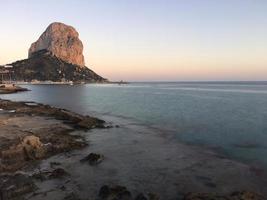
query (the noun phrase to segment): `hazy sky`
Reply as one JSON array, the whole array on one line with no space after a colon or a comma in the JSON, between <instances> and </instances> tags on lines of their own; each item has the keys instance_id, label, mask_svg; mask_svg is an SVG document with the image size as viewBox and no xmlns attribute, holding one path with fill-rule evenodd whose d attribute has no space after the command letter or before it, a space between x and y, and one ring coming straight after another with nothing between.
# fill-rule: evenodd
<instances>
[{"instance_id":1,"label":"hazy sky","mask_svg":"<svg viewBox=\"0 0 267 200\"><path fill-rule=\"evenodd\" d=\"M61 22L74 26L79 33L84 46L84 53L86 65L101 75L112 80L131 80L146 81L157 80L177 81L190 80L267 80L267 0L44 0L0 0L0 65L28 57L27 52L32 42L36 41L49 24L56 21Z\"/></svg>"}]
</instances>

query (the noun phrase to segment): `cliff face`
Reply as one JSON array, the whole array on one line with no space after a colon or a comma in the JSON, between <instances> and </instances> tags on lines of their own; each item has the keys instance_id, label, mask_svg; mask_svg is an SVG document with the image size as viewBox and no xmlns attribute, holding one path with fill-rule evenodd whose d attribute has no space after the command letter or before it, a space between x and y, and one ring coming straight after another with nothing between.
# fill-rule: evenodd
<instances>
[{"instance_id":1,"label":"cliff face","mask_svg":"<svg viewBox=\"0 0 267 200\"><path fill-rule=\"evenodd\" d=\"M32 44L29 50L29 55L28 59L23 60L12 63L13 67L14 75L14 79L17 81L23 81L30 82L34 80L41 81L50 81L59 82L72 81L77 83L82 82L107 82L107 80L98 75L94 72L86 67L84 63L83 50L83 46L82 42L78 39L79 34L73 27L60 23L56 22L49 25L48 27L38 40Z\"/></svg>"},{"instance_id":2,"label":"cliff face","mask_svg":"<svg viewBox=\"0 0 267 200\"><path fill-rule=\"evenodd\" d=\"M85 66L84 58L83 53L83 45L79 38L79 35L77 31L71 26L66 25L62 23L56 22L51 24L50 24L45 31L39 38L36 42L32 43L28 53L28 57L30 58L37 52L41 50L46 50L50 52L55 56L59 58L68 63L69 63L83 67Z\"/></svg>"},{"instance_id":3,"label":"cliff face","mask_svg":"<svg viewBox=\"0 0 267 200\"><path fill-rule=\"evenodd\" d=\"M80 67L79 65L75 65L68 63L52 54L52 53L46 50L42 50L35 53L28 59L23 60L12 63L14 73L14 77L16 81L23 81L30 82L34 80L43 81L50 81L59 82L72 81L76 83L85 82L85 83L98 82L107 82L107 80L103 78L91 70L86 67Z\"/></svg>"}]
</instances>

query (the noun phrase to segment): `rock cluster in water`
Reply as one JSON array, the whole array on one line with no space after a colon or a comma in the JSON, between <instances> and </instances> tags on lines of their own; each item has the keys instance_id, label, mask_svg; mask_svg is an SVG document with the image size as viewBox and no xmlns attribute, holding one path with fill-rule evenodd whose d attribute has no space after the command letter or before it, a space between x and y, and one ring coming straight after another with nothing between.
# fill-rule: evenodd
<instances>
[{"instance_id":1,"label":"rock cluster in water","mask_svg":"<svg viewBox=\"0 0 267 200\"><path fill-rule=\"evenodd\" d=\"M77 31L71 26L69 26L65 24L57 22L50 24L37 41L33 43L32 44L30 48L28 54L30 59L36 52L37 52L41 50L46 50L50 52L55 56L69 63L83 67L85 65L83 53L83 45L80 39L79 40L79 35Z\"/></svg>"}]
</instances>

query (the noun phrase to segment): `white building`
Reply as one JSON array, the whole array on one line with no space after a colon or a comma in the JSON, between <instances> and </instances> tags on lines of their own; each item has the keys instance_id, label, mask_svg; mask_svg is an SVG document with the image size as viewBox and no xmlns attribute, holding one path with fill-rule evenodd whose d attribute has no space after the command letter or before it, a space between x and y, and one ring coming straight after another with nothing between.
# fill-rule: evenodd
<instances>
[{"instance_id":1,"label":"white building","mask_svg":"<svg viewBox=\"0 0 267 200\"><path fill-rule=\"evenodd\" d=\"M12 68L14 67L11 65L6 65L3 67L9 69Z\"/></svg>"}]
</instances>

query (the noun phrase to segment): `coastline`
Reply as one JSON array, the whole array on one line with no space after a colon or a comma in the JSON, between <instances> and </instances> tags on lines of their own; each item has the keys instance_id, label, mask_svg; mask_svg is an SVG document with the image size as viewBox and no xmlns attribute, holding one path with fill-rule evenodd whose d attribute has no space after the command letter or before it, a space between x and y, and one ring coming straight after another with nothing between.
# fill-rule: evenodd
<instances>
[{"instance_id":1,"label":"coastline","mask_svg":"<svg viewBox=\"0 0 267 200\"><path fill-rule=\"evenodd\" d=\"M120 81L110 81L94 82L78 82L68 81L64 82L60 81L59 82L51 81L41 81L25 82L19 81L15 83L18 85L72 85L89 84L116 84L121 85L130 84L130 82Z\"/></svg>"},{"instance_id":2,"label":"coastline","mask_svg":"<svg viewBox=\"0 0 267 200\"><path fill-rule=\"evenodd\" d=\"M0 137L2 138L0 143L1 151L1 155L0 172L16 171L19 170L33 160L46 158L55 154L84 146L85 144L80 137L71 136L70 133L76 130L87 130L98 127L99 128L104 128L104 121L88 116L83 116L73 112L63 109L55 108L50 106L32 102L15 102L0 99L1 116L1 133ZM36 148L35 144L32 144L33 149L30 149L32 155L29 157L28 152L25 153L25 146L23 143L28 139L34 139L32 143L38 143Z\"/></svg>"},{"instance_id":3,"label":"coastline","mask_svg":"<svg viewBox=\"0 0 267 200\"><path fill-rule=\"evenodd\" d=\"M30 91L26 88L22 88L24 87L17 86L13 84L0 84L0 94L10 94L20 92Z\"/></svg>"},{"instance_id":4,"label":"coastline","mask_svg":"<svg viewBox=\"0 0 267 200\"><path fill-rule=\"evenodd\" d=\"M232 194L233 192L240 191L239 196L243 190L248 192L244 194L257 195L248 191L251 191L264 195L264 189L258 188L260 179L249 166L223 158L213 152L201 149L193 146L182 144L177 144L161 136L150 129L124 121L114 121L120 125L120 128L105 127L109 129L91 129L98 126L95 123L91 124L91 120L97 118L89 118L66 110L32 102L14 102L7 100L0 100L2 112L0 116L5 118L10 124L13 131L24 130L30 127L31 131L23 136L32 136L32 130L37 131L41 144L54 143L44 138L48 137L53 138L59 133L60 137L59 141L63 139L68 144L63 149L43 157L35 158L34 161L40 160L37 165L29 165L25 169L30 178L39 189L38 198L31 196L34 191L24 194L31 199L44 199L44 190L49 191L59 181L61 185L68 188L68 192L73 191L75 195L80 194L82 200L87 196L96 198L99 189L104 184L119 184L124 185L131 190L134 195L138 195L138 192L158 192L161 199L171 199L175 196L184 196L189 195L187 199L193 199L197 197L196 195L208 195L212 197L213 193L218 193L222 195ZM82 164L78 161L91 152L99 152L105 156L105 160L99 166L91 167L86 164ZM54 190L51 194L47 194L52 200L54 196L67 196L66 192L58 188ZM58 181L57 173L55 179L46 178L60 169L64 169L63 175L59 173L60 178ZM64 185L65 177L65 171L68 175L70 182ZM84 124L76 121L85 118L87 123ZM98 121L101 125L98 127L105 128L103 120ZM36 176L44 180L42 181L33 179ZM21 144L11 140L9 144ZM91 128L90 134L83 131ZM77 184L83 189L81 191L77 188ZM161 182L166 182L167 184L163 186ZM36 168L40 171L36 175ZM85 188L89 184L91 189ZM189 192L194 192L190 197ZM32 155L40 155L39 150L38 153ZM12 125L12 121L17 123ZM47 185L47 181L52 184ZM3 111L9 111L4 114ZM197 194L202 192L206 194ZM88 143L92 144L88 147ZM116 177L120 177L118 181ZM33 128L33 125L38 127Z\"/></svg>"}]
</instances>

